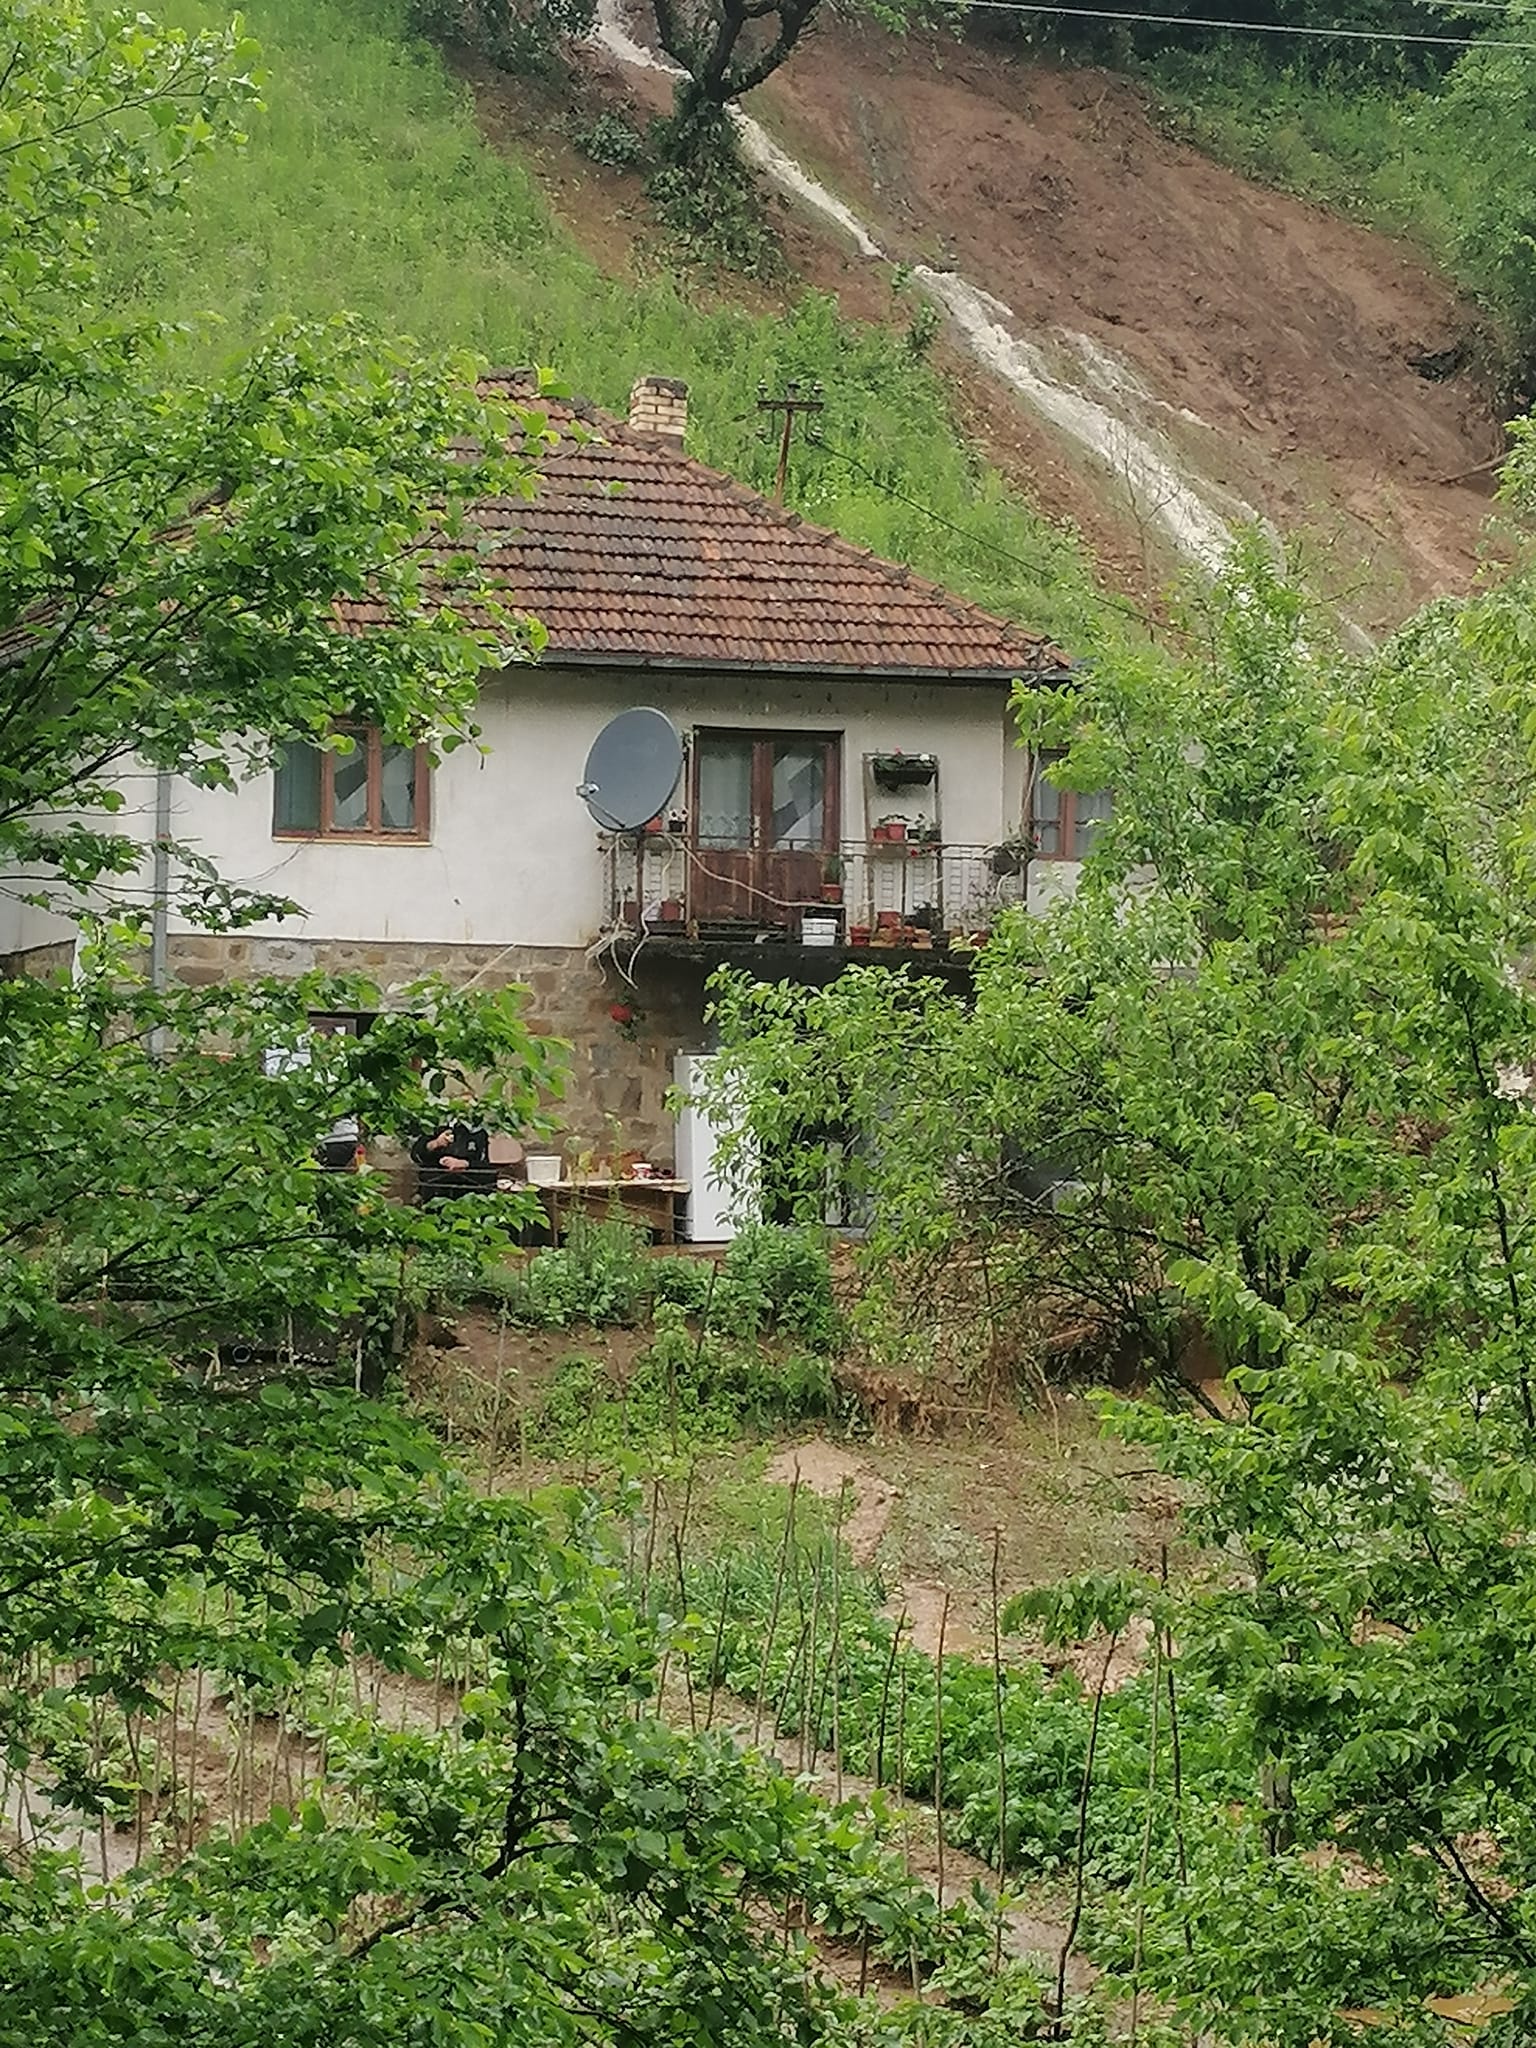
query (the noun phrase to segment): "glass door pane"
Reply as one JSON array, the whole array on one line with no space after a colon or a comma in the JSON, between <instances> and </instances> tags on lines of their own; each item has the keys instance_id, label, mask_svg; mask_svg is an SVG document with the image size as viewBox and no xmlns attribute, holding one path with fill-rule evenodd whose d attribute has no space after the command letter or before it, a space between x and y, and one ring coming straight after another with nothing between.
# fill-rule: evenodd
<instances>
[{"instance_id":1,"label":"glass door pane","mask_svg":"<svg viewBox=\"0 0 1536 2048\"><path fill-rule=\"evenodd\" d=\"M335 753L331 757L333 775L331 825L334 831L366 831L369 825L368 793L369 740L366 732L353 732L351 752Z\"/></svg>"},{"instance_id":2,"label":"glass door pane","mask_svg":"<svg viewBox=\"0 0 1536 2048\"><path fill-rule=\"evenodd\" d=\"M416 771L417 751L415 746L384 744L381 749L380 796L380 830L410 832L416 830Z\"/></svg>"},{"instance_id":3,"label":"glass door pane","mask_svg":"<svg viewBox=\"0 0 1536 2048\"><path fill-rule=\"evenodd\" d=\"M697 841L701 845L725 849L748 849L754 844L752 795L753 743L749 736L705 735L698 740L698 798Z\"/></svg>"},{"instance_id":4,"label":"glass door pane","mask_svg":"<svg viewBox=\"0 0 1536 2048\"><path fill-rule=\"evenodd\" d=\"M822 740L773 742L772 746L771 803L767 837L772 850L821 850L826 843L827 813L827 745Z\"/></svg>"}]
</instances>

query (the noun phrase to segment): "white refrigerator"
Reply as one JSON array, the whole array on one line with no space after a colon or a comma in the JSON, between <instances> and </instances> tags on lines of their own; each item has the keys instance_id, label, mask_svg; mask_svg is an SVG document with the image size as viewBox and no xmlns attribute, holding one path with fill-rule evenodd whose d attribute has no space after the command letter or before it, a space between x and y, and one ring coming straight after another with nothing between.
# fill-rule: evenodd
<instances>
[{"instance_id":1,"label":"white refrigerator","mask_svg":"<svg viewBox=\"0 0 1536 2048\"><path fill-rule=\"evenodd\" d=\"M717 1177L716 1164L721 1132L692 1099L686 1099L679 1103L676 1125L676 1173L691 1186L684 1200L683 1236L691 1242L708 1244L730 1242L742 1222L749 1219L755 1206L749 1191L738 1194ZM711 1054L678 1054L674 1061L674 1083L679 1097L692 1098L702 1085L712 1062Z\"/></svg>"}]
</instances>

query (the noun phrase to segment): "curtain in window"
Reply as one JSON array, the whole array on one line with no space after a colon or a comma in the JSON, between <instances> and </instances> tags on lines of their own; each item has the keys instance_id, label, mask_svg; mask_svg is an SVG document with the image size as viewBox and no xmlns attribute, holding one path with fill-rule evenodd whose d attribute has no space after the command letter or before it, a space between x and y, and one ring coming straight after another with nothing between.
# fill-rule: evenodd
<instances>
[{"instance_id":1,"label":"curtain in window","mask_svg":"<svg viewBox=\"0 0 1536 2048\"><path fill-rule=\"evenodd\" d=\"M318 832L320 825L322 750L306 740L286 743L279 756L275 772L274 826L277 831Z\"/></svg>"},{"instance_id":2,"label":"curtain in window","mask_svg":"<svg viewBox=\"0 0 1536 2048\"><path fill-rule=\"evenodd\" d=\"M697 843L723 849L748 849L754 844L752 792L753 743L749 738L707 736L699 741Z\"/></svg>"}]
</instances>

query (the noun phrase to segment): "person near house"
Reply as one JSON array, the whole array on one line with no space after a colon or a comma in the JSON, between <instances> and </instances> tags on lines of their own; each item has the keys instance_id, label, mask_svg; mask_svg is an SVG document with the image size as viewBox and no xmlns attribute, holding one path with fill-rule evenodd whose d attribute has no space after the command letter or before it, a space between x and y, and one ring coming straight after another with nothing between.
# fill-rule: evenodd
<instances>
[{"instance_id":1,"label":"person near house","mask_svg":"<svg viewBox=\"0 0 1536 2048\"><path fill-rule=\"evenodd\" d=\"M356 1170L360 1162L362 1138L360 1121L355 1115L344 1115L337 1119L316 1147L316 1158L322 1169L328 1172L347 1172Z\"/></svg>"},{"instance_id":2,"label":"person near house","mask_svg":"<svg viewBox=\"0 0 1536 2048\"><path fill-rule=\"evenodd\" d=\"M482 1126L459 1120L419 1137L411 1147L411 1156L418 1168L418 1199L424 1202L493 1190L496 1176L489 1159L489 1134Z\"/></svg>"}]
</instances>

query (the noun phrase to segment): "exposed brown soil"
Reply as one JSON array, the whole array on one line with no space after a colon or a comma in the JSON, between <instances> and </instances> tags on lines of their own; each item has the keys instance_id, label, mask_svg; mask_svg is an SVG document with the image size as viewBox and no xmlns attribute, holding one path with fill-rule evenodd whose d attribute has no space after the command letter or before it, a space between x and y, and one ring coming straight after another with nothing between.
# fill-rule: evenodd
<instances>
[{"instance_id":1,"label":"exposed brown soil","mask_svg":"<svg viewBox=\"0 0 1536 2048\"><path fill-rule=\"evenodd\" d=\"M819 1497L846 1502L846 1511L838 1520L839 1533L855 1563L863 1567L872 1564L889 1521L893 1500L893 1488L872 1473L866 1461L845 1447L818 1438L806 1443L789 1445L772 1457L763 1476L770 1482L787 1485L798 1482Z\"/></svg>"},{"instance_id":2,"label":"exposed brown soil","mask_svg":"<svg viewBox=\"0 0 1536 2048\"><path fill-rule=\"evenodd\" d=\"M1465 586L1474 572L1490 482L1440 483L1495 454L1502 444L1493 392L1474 366L1483 348L1473 310L1402 245L1239 177L1161 131L1140 91L1114 74L1018 61L997 51L838 25L795 56L765 91L763 112L797 152L885 230L897 252L959 268L1035 324L1080 332L1130 359L1157 397L1215 430L1204 464L1256 504L1286 530L1340 535L1378 556L1377 575L1400 574L1399 589L1374 591L1383 622L1407 600Z\"/></svg>"},{"instance_id":3,"label":"exposed brown soil","mask_svg":"<svg viewBox=\"0 0 1536 2048\"><path fill-rule=\"evenodd\" d=\"M985 1428L931 1443L891 1437L854 1447L817 1438L781 1447L765 1467L763 1478L786 1487L795 1479L820 1497L842 1502L841 1532L857 1562L872 1568L885 1585L887 1617L904 1622L907 1640L924 1655L938 1655L941 1634L946 1653L991 1657L993 1545L1001 1597L1084 1570L1133 1565L1157 1573L1173 1532L1177 1504L1169 1481L1136 1465L1125 1447L1103 1437L1087 1403L1062 1398L1051 1411L1017 1416L1000 1406ZM1113 1691L1140 1669L1149 1643L1140 1625L1112 1644L1104 1636L1057 1649L1028 1636L1004 1638L1002 1656L1073 1670L1090 1690L1103 1681Z\"/></svg>"},{"instance_id":4,"label":"exposed brown soil","mask_svg":"<svg viewBox=\"0 0 1536 2048\"><path fill-rule=\"evenodd\" d=\"M1404 245L1241 178L1165 132L1139 89L1110 72L1053 66L931 36L893 37L841 22L824 28L758 95L754 107L805 166L864 214L895 257L955 267L1012 307L1032 332L1070 334L1114 351L1146 386L1167 430L1209 476L1302 543L1308 577L1369 630L1382 630L1427 596L1467 588L1478 568L1491 475L1463 476L1502 449L1499 397L1481 366L1490 352L1475 312ZM661 253L638 176L595 168L565 138L571 119L619 103L640 123L667 104L669 84L590 52L564 99L466 64L486 134L533 163L567 227L602 267L623 275ZM954 385L957 415L985 453L1045 511L1081 529L1105 582L1142 602L1173 565L1165 544L1129 513L1094 465L959 350L942 343L937 360ZM898 320L888 268L856 255L836 232L774 198L794 278L833 292L853 317ZM778 303L781 292L717 285L753 305Z\"/></svg>"}]
</instances>

